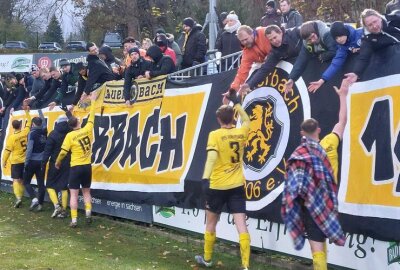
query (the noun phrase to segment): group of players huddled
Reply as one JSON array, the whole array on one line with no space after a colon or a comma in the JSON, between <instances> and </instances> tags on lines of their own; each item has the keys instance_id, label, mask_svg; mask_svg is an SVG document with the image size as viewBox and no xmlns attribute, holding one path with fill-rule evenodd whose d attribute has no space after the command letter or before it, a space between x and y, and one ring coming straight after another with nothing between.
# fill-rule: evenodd
<instances>
[{"instance_id":1,"label":"group of players huddled","mask_svg":"<svg viewBox=\"0 0 400 270\"><path fill-rule=\"evenodd\" d=\"M91 223L91 197L90 190L92 174L91 163L95 103L97 92L92 92L89 96L91 103L90 115L85 126L81 128L81 121L68 110L65 115L60 115L56 121L54 129L47 136L47 124L42 112L38 110L40 116L31 117L28 102L24 102L22 107L25 111L26 119L25 126L21 120L11 118L12 130L6 140L6 145L3 152L3 169L10 162L11 166L11 177L13 181L13 190L16 197L15 208L21 207L25 189L31 198L30 211L42 211L46 188L50 199L54 206L54 211L51 216L63 218L67 216L68 194L68 188L70 193L71 227L77 227L78 194L81 187L85 205L87 223ZM34 174L37 182L38 192L33 189L31 182ZM46 166L48 166L48 171L45 185L45 176ZM61 202L57 196L61 191Z\"/></svg>"}]
</instances>

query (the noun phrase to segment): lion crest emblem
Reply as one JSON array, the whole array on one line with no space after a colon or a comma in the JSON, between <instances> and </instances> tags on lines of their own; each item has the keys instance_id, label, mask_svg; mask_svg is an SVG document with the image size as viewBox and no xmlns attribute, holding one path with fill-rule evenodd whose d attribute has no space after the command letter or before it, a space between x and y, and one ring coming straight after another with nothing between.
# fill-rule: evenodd
<instances>
[{"instance_id":1,"label":"lion crest emblem","mask_svg":"<svg viewBox=\"0 0 400 270\"><path fill-rule=\"evenodd\" d=\"M266 99L268 100L259 101L252 104L251 108L248 108L249 116L251 121L249 133L245 148L244 162L252 167L260 169L268 160L271 155L275 152L277 141L274 134L280 134L281 130L281 127L274 117L274 111L275 103L273 99Z\"/></svg>"}]
</instances>

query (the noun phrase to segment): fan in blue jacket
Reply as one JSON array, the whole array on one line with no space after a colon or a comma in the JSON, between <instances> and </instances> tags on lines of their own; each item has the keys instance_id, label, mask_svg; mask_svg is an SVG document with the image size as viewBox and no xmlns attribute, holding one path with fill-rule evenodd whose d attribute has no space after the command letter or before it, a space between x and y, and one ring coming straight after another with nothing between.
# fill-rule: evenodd
<instances>
[{"instance_id":1,"label":"fan in blue jacket","mask_svg":"<svg viewBox=\"0 0 400 270\"><path fill-rule=\"evenodd\" d=\"M324 83L332 78L344 65L349 54L353 53L357 53L360 49L363 32L363 28L354 29L352 26L344 24L343 22L334 22L331 26L330 31L331 35L335 40L337 44L337 49L336 54L332 61L330 65L325 71L322 75L321 79L315 82L311 82L308 88L309 92L314 92L318 90Z\"/></svg>"}]
</instances>

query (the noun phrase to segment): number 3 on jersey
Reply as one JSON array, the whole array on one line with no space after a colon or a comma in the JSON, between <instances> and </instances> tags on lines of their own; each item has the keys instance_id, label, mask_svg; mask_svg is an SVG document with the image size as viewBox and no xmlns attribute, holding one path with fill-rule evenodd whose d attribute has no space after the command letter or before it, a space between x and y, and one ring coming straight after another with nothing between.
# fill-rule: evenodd
<instances>
[{"instance_id":1,"label":"number 3 on jersey","mask_svg":"<svg viewBox=\"0 0 400 270\"><path fill-rule=\"evenodd\" d=\"M229 145L233 152L233 156L231 156L231 163L238 163L240 160L239 146L239 142L235 141L231 141Z\"/></svg>"},{"instance_id":2,"label":"number 3 on jersey","mask_svg":"<svg viewBox=\"0 0 400 270\"><path fill-rule=\"evenodd\" d=\"M82 149L82 151L86 154L89 150L90 152L91 146L90 138L87 136L79 140L79 143Z\"/></svg>"}]
</instances>

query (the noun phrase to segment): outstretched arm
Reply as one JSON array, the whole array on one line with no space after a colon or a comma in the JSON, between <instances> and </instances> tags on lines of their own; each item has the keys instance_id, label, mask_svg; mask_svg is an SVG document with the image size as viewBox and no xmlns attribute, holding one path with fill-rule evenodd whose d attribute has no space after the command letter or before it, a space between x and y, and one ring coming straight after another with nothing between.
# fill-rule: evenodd
<instances>
[{"instance_id":1,"label":"outstretched arm","mask_svg":"<svg viewBox=\"0 0 400 270\"><path fill-rule=\"evenodd\" d=\"M334 87L336 92L339 96L340 103L339 116L339 120L337 124L333 128L332 132L338 135L340 139L342 139L345 127L347 123L347 96L349 88L349 83L346 81L344 79L340 88Z\"/></svg>"}]
</instances>

